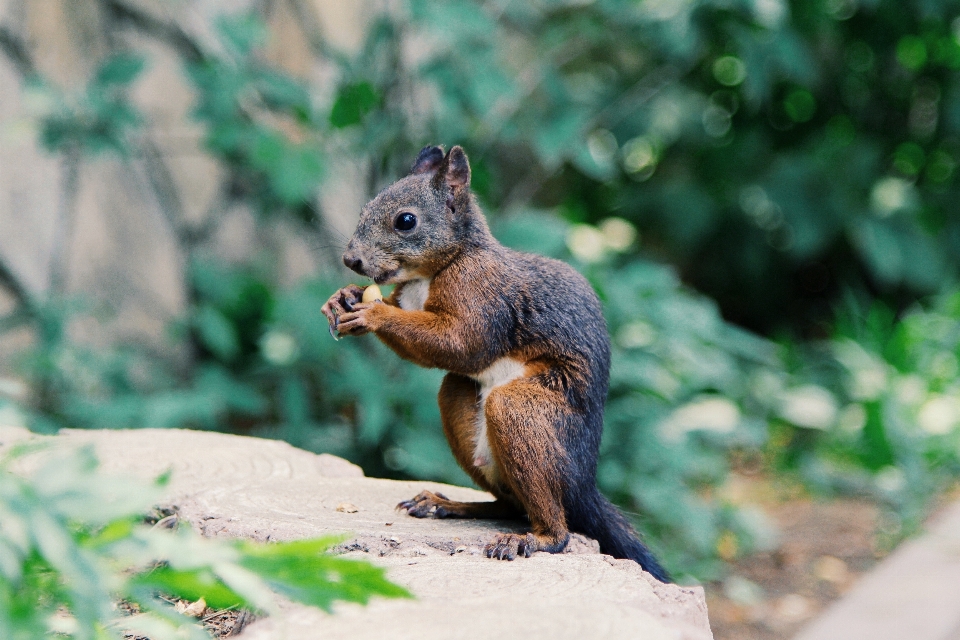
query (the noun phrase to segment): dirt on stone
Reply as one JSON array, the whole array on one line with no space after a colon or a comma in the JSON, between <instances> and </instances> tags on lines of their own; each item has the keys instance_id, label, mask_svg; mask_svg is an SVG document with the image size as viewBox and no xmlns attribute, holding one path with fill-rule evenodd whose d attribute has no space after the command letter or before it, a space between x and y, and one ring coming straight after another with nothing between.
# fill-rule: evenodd
<instances>
[{"instance_id":1,"label":"dirt on stone","mask_svg":"<svg viewBox=\"0 0 960 640\"><path fill-rule=\"evenodd\" d=\"M159 597L171 605L176 611L196 617L204 630L209 634L211 638L218 639L238 636L248 624L256 620L257 616L250 610L233 608L223 609L216 609L205 606L201 603L160 595ZM116 606L126 615L133 616L141 613L140 607L135 603L124 601L119 601ZM122 636L124 640L151 640L150 638L126 631ZM190 615L191 607L196 611Z\"/></svg>"}]
</instances>

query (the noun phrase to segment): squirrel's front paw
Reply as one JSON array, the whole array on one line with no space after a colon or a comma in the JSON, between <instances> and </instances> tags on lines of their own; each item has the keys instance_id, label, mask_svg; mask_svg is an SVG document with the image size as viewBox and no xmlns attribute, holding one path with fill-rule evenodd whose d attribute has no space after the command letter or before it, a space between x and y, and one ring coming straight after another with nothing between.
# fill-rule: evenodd
<instances>
[{"instance_id":1,"label":"squirrel's front paw","mask_svg":"<svg viewBox=\"0 0 960 640\"><path fill-rule=\"evenodd\" d=\"M321 312L328 320L331 335L336 338L335 330L337 330L342 316L349 312L354 310L354 306L361 302L364 288L354 284L342 288L332 295L322 307Z\"/></svg>"},{"instance_id":2,"label":"squirrel's front paw","mask_svg":"<svg viewBox=\"0 0 960 640\"><path fill-rule=\"evenodd\" d=\"M337 330L340 335L350 335L357 336L365 334L371 331L376 331L379 325L376 322L377 313L385 306L382 302L376 301L377 302L354 304L351 311L343 314L338 317L338 321Z\"/></svg>"}]
</instances>

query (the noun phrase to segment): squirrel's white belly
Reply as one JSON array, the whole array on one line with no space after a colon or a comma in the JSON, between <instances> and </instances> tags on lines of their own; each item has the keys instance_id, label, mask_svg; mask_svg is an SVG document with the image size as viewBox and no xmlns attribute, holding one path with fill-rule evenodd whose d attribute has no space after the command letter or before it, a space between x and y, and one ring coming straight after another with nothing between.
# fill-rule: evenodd
<instances>
[{"instance_id":1,"label":"squirrel's white belly","mask_svg":"<svg viewBox=\"0 0 960 640\"><path fill-rule=\"evenodd\" d=\"M404 283L400 292L398 301L401 309L409 311L422 311L429 294L431 279L416 279Z\"/></svg>"},{"instance_id":2,"label":"squirrel's white belly","mask_svg":"<svg viewBox=\"0 0 960 640\"><path fill-rule=\"evenodd\" d=\"M491 483L496 483L498 472L492 456L487 430L487 424L485 414L485 406L487 398L494 389L513 381L523 376L526 366L524 362L511 358L501 358L479 373L470 376L480 384L480 398L476 429L475 447L473 464L484 474Z\"/></svg>"}]
</instances>

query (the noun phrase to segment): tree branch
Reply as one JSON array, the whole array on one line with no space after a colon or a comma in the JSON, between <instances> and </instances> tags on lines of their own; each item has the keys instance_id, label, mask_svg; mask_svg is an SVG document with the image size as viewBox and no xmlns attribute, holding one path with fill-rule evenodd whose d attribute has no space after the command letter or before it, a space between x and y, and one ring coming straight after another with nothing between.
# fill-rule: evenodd
<instances>
[{"instance_id":1,"label":"tree branch","mask_svg":"<svg viewBox=\"0 0 960 640\"><path fill-rule=\"evenodd\" d=\"M82 156L82 149L77 145L69 145L62 154L61 193L50 257L48 292L48 297L58 297L65 293L69 263L69 255L74 233Z\"/></svg>"},{"instance_id":2,"label":"tree branch","mask_svg":"<svg viewBox=\"0 0 960 640\"><path fill-rule=\"evenodd\" d=\"M37 75L36 67L24 41L18 36L13 33L8 27L0 26L0 49L13 64L23 78L29 78Z\"/></svg>"},{"instance_id":3,"label":"tree branch","mask_svg":"<svg viewBox=\"0 0 960 640\"><path fill-rule=\"evenodd\" d=\"M5 26L0 26L0 49L13 64L21 75L25 78L36 76L35 66L24 42ZM27 289L6 262L0 257L0 285L10 293L21 307L30 315L34 309L33 299Z\"/></svg>"},{"instance_id":4,"label":"tree branch","mask_svg":"<svg viewBox=\"0 0 960 640\"><path fill-rule=\"evenodd\" d=\"M140 145L146 169L146 176L154 192L158 198L161 210L175 234L180 234L183 226L185 217L183 201L177 188L174 179L160 150L151 136L147 134L142 137Z\"/></svg>"},{"instance_id":5,"label":"tree branch","mask_svg":"<svg viewBox=\"0 0 960 640\"><path fill-rule=\"evenodd\" d=\"M29 315L33 315L35 308L33 298L27 289L10 267L1 257L0 260L0 285L11 294L23 310Z\"/></svg>"},{"instance_id":6,"label":"tree branch","mask_svg":"<svg viewBox=\"0 0 960 640\"><path fill-rule=\"evenodd\" d=\"M308 43L314 53L322 57L337 59L338 57L328 44L322 34L322 29L314 9L305 4L303 0L292 0L289 5L295 13L300 22L308 41Z\"/></svg>"},{"instance_id":7,"label":"tree branch","mask_svg":"<svg viewBox=\"0 0 960 640\"><path fill-rule=\"evenodd\" d=\"M118 0L102 0L105 7L114 19L121 22L126 22L148 35L164 42L171 46L185 59L190 62L200 62L206 57L200 46L176 24L160 20L146 12Z\"/></svg>"}]
</instances>

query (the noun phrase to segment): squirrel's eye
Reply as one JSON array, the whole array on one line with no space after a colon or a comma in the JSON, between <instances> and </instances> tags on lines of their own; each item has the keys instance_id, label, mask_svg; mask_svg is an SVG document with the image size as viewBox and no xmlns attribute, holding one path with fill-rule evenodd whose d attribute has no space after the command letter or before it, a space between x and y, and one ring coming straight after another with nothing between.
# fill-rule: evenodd
<instances>
[{"instance_id":1,"label":"squirrel's eye","mask_svg":"<svg viewBox=\"0 0 960 640\"><path fill-rule=\"evenodd\" d=\"M397 216L394 222L394 227L396 230L405 232L413 230L417 224L417 218L413 213L405 212Z\"/></svg>"}]
</instances>

